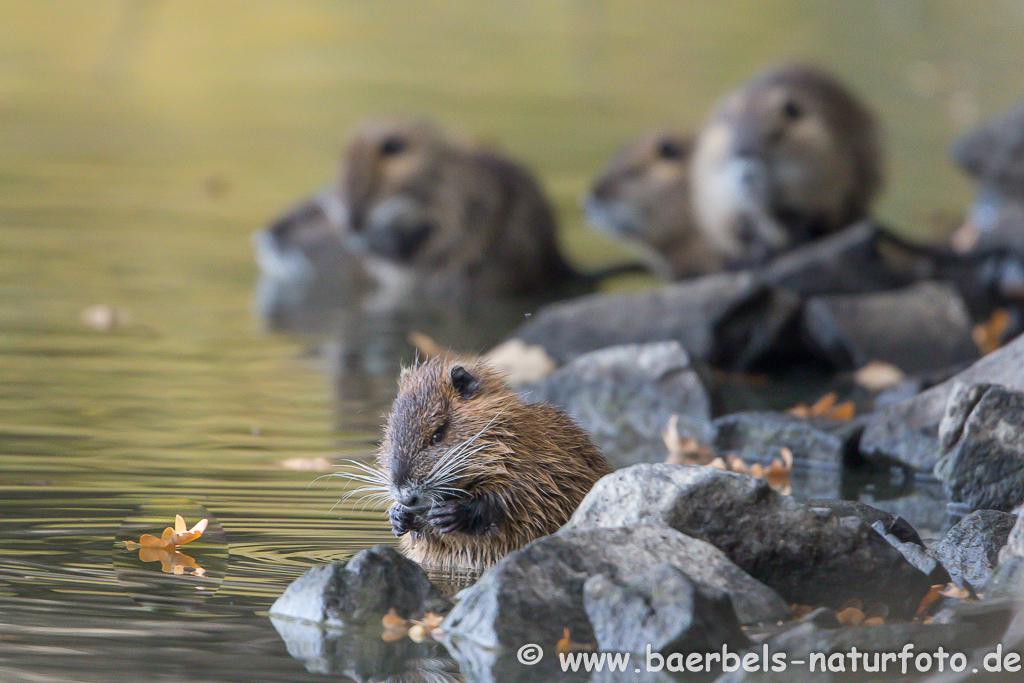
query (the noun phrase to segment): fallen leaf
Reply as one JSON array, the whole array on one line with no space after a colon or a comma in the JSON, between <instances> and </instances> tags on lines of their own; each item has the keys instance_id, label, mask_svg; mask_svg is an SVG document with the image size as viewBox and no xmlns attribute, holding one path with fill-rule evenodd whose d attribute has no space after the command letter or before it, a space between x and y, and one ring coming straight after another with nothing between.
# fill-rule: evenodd
<instances>
[{"instance_id":1,"label":"fallen leaf","mask_svg":"<svg viewBox=\"0 0 1024 683\"><path fill-rule=\"evenodd\" d=\"M430 337L425 334L415 331L409 333L407 338L410 344L420 353L428 358L448 355L448 351L440 346Z\"/></svg>"},{"instance_id":2,"label":"fallen leaf","mask_svg":"<svg viewBox=\"0 0 1024 683\"><path fill-rule=\"evenodd\" d=\"M333 470L334 466L332 462L326 458L322 457L314 458L292 458L280 461L279 466L287 470L300 471L308 471L325 472Z\"/></svg>"},{"instance_id":3,"label":"fallen leaf","mask_svg":"<svg viewBox=\"0 0 1024 683\"><path fill-rule=\"evenodd\" d=\"M559 654L565 654L571 651L572 643L570 636L570 631L568 628L564 628L564 633L563 638L558 641L556 645L556 649Z\"/></svg>"},{"instance_id":4,"label":"fallen leaf","mask_svg":"<svg viewBox=\"0 0 1024 683\"><path fill-rule=\"evenodd\" d=\"M841 625L859 625L864 621L865 617L864 613L859 609L855 607L848 607L837 612L836 617Z\"/></svg>"},{"instance_id":5,"label":"fallen leaf","mask_svg":"<svg viewBox=\"0 0 1024 683\"><path fill-rule=\"evenodd\" d=\"M700 444L696 439L681 436L678 429L679 415L671 415L667 429L662 434L665 445L668 451L665 463L679 465L706 465L713 459L714 454L712 449L708 446Z\"/></svg>"},{"instance_id":6,"label":"fallen leaf","mask_svg":"<svg viewBox=\"0 0 1024 683\"><path fill-rule=\"evenodd\" d=\"M1005 342L1004 337L1012 322L1009 312L1003 308L998 308L992 314L988 320L977 325L972 330L972 338L982 355L986 355L1000 348Z\"/></svg>"},{"instance_id":7,"label":"fallen leaf","mask_svg":"<svg viewBox=\"0 0 1024 683\"><path fill-rule=\"evenodd\" d=\"M942 595L942 591L946 588L947 584L941 584L937 585L932 585L927 593L922 599L917 610L916 615L920 616L928 610Z\"/></svg>"},{"instance_id":8,"label":"fallen leaf","mask_svg":"<svg viewBox=\"0 0 1024 683\"><path fill-rule=\"evenodd\" d=\"M856 383L860 386L871 391L880 391L895 386L905 379L904 372L894 365L876 360L868 363L856 371L853 376Z\"/></svg>"},{"instance_id":9,"label":"fallen leaf","mask_svg":"<svg viewBox=\"0 0 1024 683\"><path fill-rule=\"evenodd\" d=\"M838 420L851 420L855 415L855 404L850 401L838 403L838 396L834 391L822 397L812 405L798 404L789 410L789 414L802 418L823 417Z\"/></svg>"},{"instance_id":10,"label":"fallen leaf","mask_svg":"<svg viewBox=\"0 0 1024 683\"><path fill-rule=\"evenodd\" d=\"M969 590L958 587L950 582L940 593L943 596L961 601L965 601L971 599L971 594Z\"/></svg>"},{"instance_id":11,"label":"fallen leaf","mask_svg":"<svg viewBox=\"0 0 1024 683\"><path fill-rule=\"evenodd\" d=\"M175 516L175 528L166 527L161 537L157 537L150 534L143 534L138 543L130 541L125 541L126 550L133 550L141 548L158 548L171 549L191 542L201 537L208 525L208 519L201 520L189 530L181 514Z\"/></svg>"},{"instance_id":12,"label":"fallen leaf","mask_svg":"<svg viewBox=\"0 0 1024 683\"><path fill-rule=\"evenodd\" d=\"M521 386L540 382L554 371L559 366L541 345L529 345L519 339L513 338L495 347L483 355L483 359L498 372L504 375L506 380L513 386Z\"/></svg>"},{"instance_id":13,"label":"fallen leaf","mask_svg":"<svg viewBox=\"0 0 1024 683\"><path fill-rule=\"evenodd\" d=\"M880 617L871 617L865 619L861 625L868 626L879 626L885 624L885 620Z\"/></svg>"}]
</instances>

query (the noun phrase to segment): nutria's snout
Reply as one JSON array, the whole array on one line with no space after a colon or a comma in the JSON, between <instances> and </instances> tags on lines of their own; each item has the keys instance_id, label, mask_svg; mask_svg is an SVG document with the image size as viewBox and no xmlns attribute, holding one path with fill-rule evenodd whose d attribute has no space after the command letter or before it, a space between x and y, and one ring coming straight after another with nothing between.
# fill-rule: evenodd
<instances>
[{"instance_id":1,"label":"nutria's snout","mask_svg":"<svg viewBox=\"0 0 1024 683\"><path fill-rule=\"evenodd\" d=\"M388 512L393 534L402 538L401 551L423 564L442 567L482 569L534 539L552 533L565 523L595 481L611 470L585 433L565 416L550 406L523 403L495 371L482 363L433 359L403 371L398 394L388 418L375 474L356 479L373 484L368 490L385 490L391 504Z\"/></svg>"}]
</instances>

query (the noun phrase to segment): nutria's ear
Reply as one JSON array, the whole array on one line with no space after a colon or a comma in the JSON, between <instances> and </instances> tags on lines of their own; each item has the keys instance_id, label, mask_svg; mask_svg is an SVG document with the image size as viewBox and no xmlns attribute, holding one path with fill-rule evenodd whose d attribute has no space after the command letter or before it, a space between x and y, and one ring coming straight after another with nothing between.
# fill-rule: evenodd
<instances>
[{"instance_id":1,"label":"nutria's ear","mask_svg":"<svg viewBox=\"0 0 1024 683\"><path fill-rule=\"evenodd\" d=\"M463 366L454 366L451 370L450 375L454 388L463 399L471 398L476 393L479 388L479 381L469 372Z\"/></svg>"}]
</instances>

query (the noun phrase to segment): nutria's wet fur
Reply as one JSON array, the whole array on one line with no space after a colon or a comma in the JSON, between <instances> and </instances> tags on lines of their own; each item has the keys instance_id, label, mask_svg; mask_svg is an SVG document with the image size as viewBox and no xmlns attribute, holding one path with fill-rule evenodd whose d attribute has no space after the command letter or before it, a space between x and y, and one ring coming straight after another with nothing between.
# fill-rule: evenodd
<instances>
[{"instance_id":1,"label":"nutria's wet fur","mask_svg":"<svg viewBox=\"0 0 1024 683\"><path fill-rule=\"evenodd\" d=\"M393 501L389 512L394 534L402 536L401 551L419 563L432 567L483 569L535 539L553 533L565 523L595 482L612 470L586 434L567 417L548 405L524 403L495 371L479 361L432 359L402 371L399 392L388 417L378 462L378 479Z\"/></svg>"},{"instance_id":2,"label":"nutria's wet fur","mask_svg":"<svg viewBox=\"0 0 1024 683\"><path fill-rule=\"evenodd\" d=\"M576 276L558 250L555 216L536 179L520 165L494 153L455 144L427 122L396 119L371 119L357 129L342 156L339 189L347 208L348 230L364 242L370 253L421 274L424 287L433 294L527 295L545 291Z\"/></svg>"},{"instance_id":3,"label":"nutria's wet fur","mask_svg":"<svg viewBox=\"0 0 1024 683\"><path fill-rule=\"evenodd\" d=\"M833 75L813 66L791 65L767 71L725 97L697 138L692 167L693 203L699 226L711 244L733 264L754 264L795 245L835 231L866 216L883 183L881 143L874 115Z\"/></svg>"},{"instance_id":4,"label":"nutria's wet fur","mask_svg":"<svg viewBox=\"0 0 1024 683\"><path fill-rule=\"evenodd\" d=\"M584 203L591 223L633 247L652 272L666 279L678 279L710 273L721 269L722 261L697 226L691 202L690 168L694 142L694 135L668 129L656 129L648 132L619 151L607 164L595 181Z\"/></svg>"}]
</instances>

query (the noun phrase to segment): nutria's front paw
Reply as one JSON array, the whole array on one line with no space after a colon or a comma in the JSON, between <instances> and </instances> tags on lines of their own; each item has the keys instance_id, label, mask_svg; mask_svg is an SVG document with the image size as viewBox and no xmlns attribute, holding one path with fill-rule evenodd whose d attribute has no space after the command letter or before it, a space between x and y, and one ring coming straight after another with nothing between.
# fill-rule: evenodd
<instances>
[{"instance_id":1,"label":"nutria's front paw","mask_svg":"<svg viewBox=\"0 0 1024 683\"><path fill-rule=\"evenodd\" d=\"M410 509L399 504L394 504L389 511L389 516L392 528L392 532L397 538L408 532L413 527L414 519L414 515Z\"/></svg>"},{"instance_id":2,"label":"nutria's front paw","mask_svg":"<svg viewBox=\"0 0 1024 683\"><path fill-rule=\"evenodd\" d=\"M472 535L479 535L493 526L486 503L483 499L472 498L445 501L434 504L426 516L427 523L436 531L441 534L457 532Z\"/></svg>"}]
</instances>

